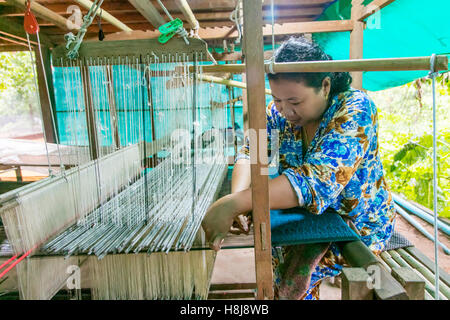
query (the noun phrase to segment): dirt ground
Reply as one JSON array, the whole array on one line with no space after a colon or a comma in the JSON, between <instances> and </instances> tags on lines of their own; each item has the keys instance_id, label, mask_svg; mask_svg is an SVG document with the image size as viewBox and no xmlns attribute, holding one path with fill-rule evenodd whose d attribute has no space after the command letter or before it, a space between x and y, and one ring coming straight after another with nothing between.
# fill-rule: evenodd
<instances>
[{"instance_id":1,"label":"dirt ground","mask_svg":"<svg viewBox=\"0 0 450 320\"><path fill-rule=\"evenodd\" d=\"M255 273L255 266L253 249L229 249L219 251L214 267L212 279L212 283L252 283L256 282ZM395 230L408 239L419 250L434 262L434 243L423 235L415 228L405 220L402 216L398 215L396 222ZM320 287L320 299L325 300L340 300L341 296L341 290L339 286L334 283L334 278L323 282ZM440 267L448 273L450 272L450 256L445 254L441 247L439 250L438 259ZM415 216L413 216L430 234L434 235L433 227L426 222ZM438 239L450 249L450 238L440 231Z\"/></svg>"}]
</instances>

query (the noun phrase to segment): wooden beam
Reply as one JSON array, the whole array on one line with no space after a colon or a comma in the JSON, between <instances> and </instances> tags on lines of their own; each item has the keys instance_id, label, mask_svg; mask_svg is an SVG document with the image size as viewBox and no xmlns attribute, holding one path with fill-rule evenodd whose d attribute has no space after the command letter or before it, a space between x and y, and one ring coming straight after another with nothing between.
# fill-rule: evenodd
<instances>
[{"instance_id":1,"label":"wooden beam","mask_svg":"<svg viewBox=\"0 0 450 320\"><path fill-rule=\"evenodd\" d=\"M35 56L38 84L40 104L41 108L46 139L48 143L56 143L57 126L55 129L53 124L52 115L54 116L56 127L57 125L56 120L56 111L53 81L51 66L51 55L50 50L46 47L41 47L41 51L43 64L41 63L40 54L37 46L35 48ZM48 85L48 92L46 85L46 80ZM44 78L46 74L47 79Z\"/></svg>"},{"instance_id":2,"label":"wooden beam","mask_svg":"<svg viewBox=\"0 0 450 320\"><path fill-rule=\"evenodd\" d=\"M349 20L338 20L334 21L315 21L297 22L285 23L281 25L274 25L274 33L276 36L306 33L339 32L349 31L353 30L353 21ZM203 40L224 39L226 35L228 38L237 38L239 32L235 31L229 34L232 27L225 27L218 29L199 29L199 35ZM272 36L272 25L266 25L263 29L263 36Z\"/></svg>"},{"instance_id":3,"label":"wooden beam","mask_svg":"<svg viewBox=\"0 0 450 320\"><path fill-rule=\"evenodd\" d=\"M128 0L156 29L158 28L166 22L159 12L151 2L149 1Z\"/></svg>"},{"instance_id":4,"label":"wooden beam","mask_svg":"<svg viewBox=\"0 0 450 320\"><path fill-rule=\"evenodd\" d=\"M353 29L350 34L350 50L349 59L363 59L363 39L364 23L358 20L361 15L364 8L362 4L363 0L352 0L351 19L354 24ZM362 89L362 79L363 75L362 72L351 72L352 80L352 86L357 89Z\"/></svg>"},{"instance_id":5,"label":"wooden beam","mask_svg":"<svg viewBox=\"0 0 450 320\"><path fill-rule=\"evenodd\" d=\"M262 5L261 0L248 0L243 2L244 22L244 36L243 34L246 60L246 69L247 97L249 112L249 122L250 128L256 131L257 140L253 142L252 147L262 148L261 152L252 153L258 155L267 149L267 139L266 116L264 110L261 106L265 106L265 85L263 45L263 35L261 27L262 23ZM273 299L274 295L273 290L271 245L271 235L269 205L268 196L269 196L268 187L267 163L262 163L261 159L257 155L258 159L250 159L257 163L251 164L252 198L252 207L254 228L256 277L257 289L257 299Z\"/></svg>"},{"instance_id":6,"label":"wooden beam","mask_svg":"<svg viewBox=\"0 0 450 320\"><path fill-rule=\"evenodd\" d=\"M363 268L369 272L369 268L377 273L374 277L378 283L373 283L374 287L374 291L377 298L383 300L409 300L405 290L389 273L378 260L376 256L370 250L362 241L358 240L359 241L343 242L338 243L344 258L349 265L353 267Z\"/></svg>"},{"instance_id":7,"label":"wooden beam","mask_svg":"<svg viewBox=\"0 0 450 320\"><path fill-rule=\"evenodd\" d=\"M6 35L10 37L21 41L27 43L27 36L25 31L23 25L20 24L8 18L0 18L0 34ZM40 32L39 37L42 44L49 47L52 47L54 43L45 33ZM34 35L30 35L30 40L33 44L37 44L37 37Z\"/></svg>"},{"instance_id":8,"label":"wooden beam","mask_svg":"<svg viewBox=\"0 0 450 320\"><path fill-rule=\"evenodd\" d=\"M11 38L6 36L1 36L0 34L0 39L3 40L4 40L12 44L23 46L26 48L24 49L28 49L28 44L18 39Z\"/></svg>"},{"instance_id":9,"label":"wooden beam","mask_svg":"<svg viewBox=\"0 0 450 320\"><path fill-rule=\"evenodd\" d=\"M27 51L28 49L28 48L22 45L6 45L2 44L1 46L0 44L0 52L10 52L23 51Z\"/></svg>"},{"instance_id":10,"label":"wooden beam","mask_svg":"<svg viewBox=\"0 0 450 320\"><path fill-rule=\"evenodd\" d=\"M357 20L362 21L373 14L379 10L380 10L395 1L396 0L373 0L372 2L366 5L362 11L362 13Z\"/></svg>"},{"instance_id":11,"label":"wooden beam","mask_svg":"<svg viewBox=\"0 0 450 320\"><path fill-rule=\"evenodd\" d=\"M187 1L185 0L175 0L175 3L185 17L191 28L195 30L199 29L199 23L197 19L191 9Z\"/></svg>"},{"instance_id":12,"label":"wooden beam","mask_svg":"<svg viewBox=\"0 0 450 320\"><path fill-rule=\"evenodd\" d=\"M341 274L342 283L341 288L341 300L373 300L373 288L369 288L368 283L370 281L370 277L364 268L359 267L353 268L344 267Z\"/></svg>"},{"instance_id":13,"label":"wooden beam","mask_svg":"<svg viewBox=\"0 0 450 320\"><path fill-rule=\"evenodd\" d=\"M98 141L97 128L95 118L95 113L91 87L91 84L89 68L88 66L81 66L80 69L83 86L83 90L85 110L86 122L88 135L90 155L92 160L96 160L99 156L99 152L98 148L99 146Z\"/></svg>"},{"instance_id":14,"label":"wooden beam","mask_svg":"<svg viewBox=\"0 0 450 320\"><path fill-rule=\"evenodd\" d=\"M102 20L104 20L123 31L132 31L132 29L106 11L106 10L102 9L97 11L97 15L100 15L100 11ZM92 7L93 4L94 3L88 0L75 0L77 3L88 9Z\"/></svg>"},{"instance_id":15,"label":"wooden beam","mask_svg":"<svg viewBox=\"0 0 450 320\"><path fill-rule=\"evenodd\" d=\"M58 14L46 8L45 6L41 5L35 1L31 1L31 10L36 16L51 22L60 28L64 30L69 30L69 26L72 26L74 30L78 31L79 27L75 25L65 18ZM21 8L25 9L26 5L26 0L9 0L7 1Z\"/></svg>"}]
</instances>

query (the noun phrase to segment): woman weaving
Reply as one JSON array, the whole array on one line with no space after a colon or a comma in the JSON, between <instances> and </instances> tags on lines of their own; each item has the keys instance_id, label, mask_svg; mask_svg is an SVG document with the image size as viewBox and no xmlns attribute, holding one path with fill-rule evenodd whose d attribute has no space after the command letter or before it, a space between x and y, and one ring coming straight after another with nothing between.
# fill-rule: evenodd
<instances>
[{"instance_id":1,"label":"woman weaving","mask_svg":"<svg viewBox=\"0 0 450 320\"><path fill-rule=\"evenodd\" d=\"M384 178L382 165L378 152L378 127L376 106L364 92L350 87L351 79L349 73L282 73L268 75L273 98L266 110L268 136L274 129L279 131L279 176L269 181L269 199L270 209L285 209L300 206L315 214L321 214L328 208L332 208L354 225L361 236L361 240L377 255L383 250L393 231L395 214L389 188ZM325 278L340 274L344 260L335 242L318 244L287 246L273 252L275 296L281 299L319 299L318 285ZM242 147L237 156L232 178L232 193L216 201L209 209L202 224L212 248L218 251L223 240L233 224L244 232L248 232L249 225L245 215L252 210L250 178L249 143ZM274 55L275 62L292 62L326 60L332 59L316 45L303 38L291 38L280 46Z\"/></svg>"}]
</instances>

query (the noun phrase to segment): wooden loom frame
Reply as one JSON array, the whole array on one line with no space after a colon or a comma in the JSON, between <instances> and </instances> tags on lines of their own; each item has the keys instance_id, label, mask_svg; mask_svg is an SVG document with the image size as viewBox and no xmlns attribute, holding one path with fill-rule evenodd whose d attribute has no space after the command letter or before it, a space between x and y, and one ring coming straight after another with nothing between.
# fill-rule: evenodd
<instances>
[{"instance_id":1,"label":"wooden loom frame","mask_svg":"<svg viewBox=\"0 0 450 320\"><path fill-rule=\"evenodd\" d=\"M263 35L269 35L269 30L261 28L262 22L261 1L255 0L245 0L244 5L244 18L251 27L245 28L245 42L248 53L247 58L251 55L253 59L248 59L248 63L245 67L248 73L246 77L247 89L244 93L244 120L246 111L248 112L248 125L244 124L244 128L265 129L265 117L259 105L264 97L264 85L255 80L264 76L264 66L261 58L262 50L260 43ZM351 31L350 50L350 59L362 59L364 21L363 20L375 12L374 6L380 9L394 1L392 0L374 0L364 8L361 0L352 0L352 6L351 19L343 21L306 22L302 24L306 27L295 30L295 32L332 32ZM271 272L269 274L270 242L270 219L267 225L268 209L268 200L263 203L255 203L253 213L255 220L255 251L257 283L257 299L273 298L272 290L268 285ZM257 173L263 167L258 158L258 163L252 166L252 180L254 185L258 185L258 189L253 190L253 198L264 199L268 197L260 197L268 194L267 178ZM376 61L361 60L364 64L354 69L355 64L350 61L345 65L341 65L339 71L352 71L357 70L366 71L369 66L375 66ZM353 87L362 89L362 72L352 72ZM446 70L448 65L445 57L438 57L436 70ZM420 65L425 67L410 67L414 70L428 70L426 58L422 58ZM288 27L280 29L279 34L294 34ZM398 64L394 63L389 70L403 70ZM310 72L317 71L316 66L312 66ZM410 58L409 62L413 61L418 62L418 58ZM233 36L232 32L227 32L227 36ZM390 59L398 62L402 59ZM43 38L49 44L50 40ZM130 35L123 35L123 37L130 37ZM386 66L380 70L387 70ZM319 62L319 66L325 62ZM336 65L337 61L331 64Z\"/></svg>"}]
</instances>

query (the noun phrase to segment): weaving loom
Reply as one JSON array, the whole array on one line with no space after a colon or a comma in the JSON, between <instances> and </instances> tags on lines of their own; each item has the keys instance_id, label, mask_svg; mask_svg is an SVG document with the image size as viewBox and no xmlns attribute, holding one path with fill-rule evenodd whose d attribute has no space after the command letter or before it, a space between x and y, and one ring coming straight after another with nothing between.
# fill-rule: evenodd
<instances>
[{"instance_id":1,"label":"weaving loom","mask_svg":"<svg viewBox=\"0 0 450 320\"><path fill-rule=\"evenodd\" d=\"M8 239L16 256L32 251L31 255L16 266L20 292L22 299L49 299L66 284L68 266L82 266L82 278L87 280L94 299L206 299L215 256L215 252L207 250L189 251L193 246L205 246L205 239L200 227L204 214L217 195L217 191L226 175L225 137L221 134L228 125L225 104L216 103L220 98L215 86L200 80L206 48L202 41L193 38L188 46L180 39L173 39L164 46L154 40L113 41L101 43L85 43L81 46L77 60L67 60L65 47L54 48L52 62L56 72L62 73L65 88L64 101L66 116L60 131L69 132L70 153L63 155L78 165L73 168L0 196L0 212ZM188 65L193 65L197 71L190 74Z\"/></svg>"}]
</instances>

